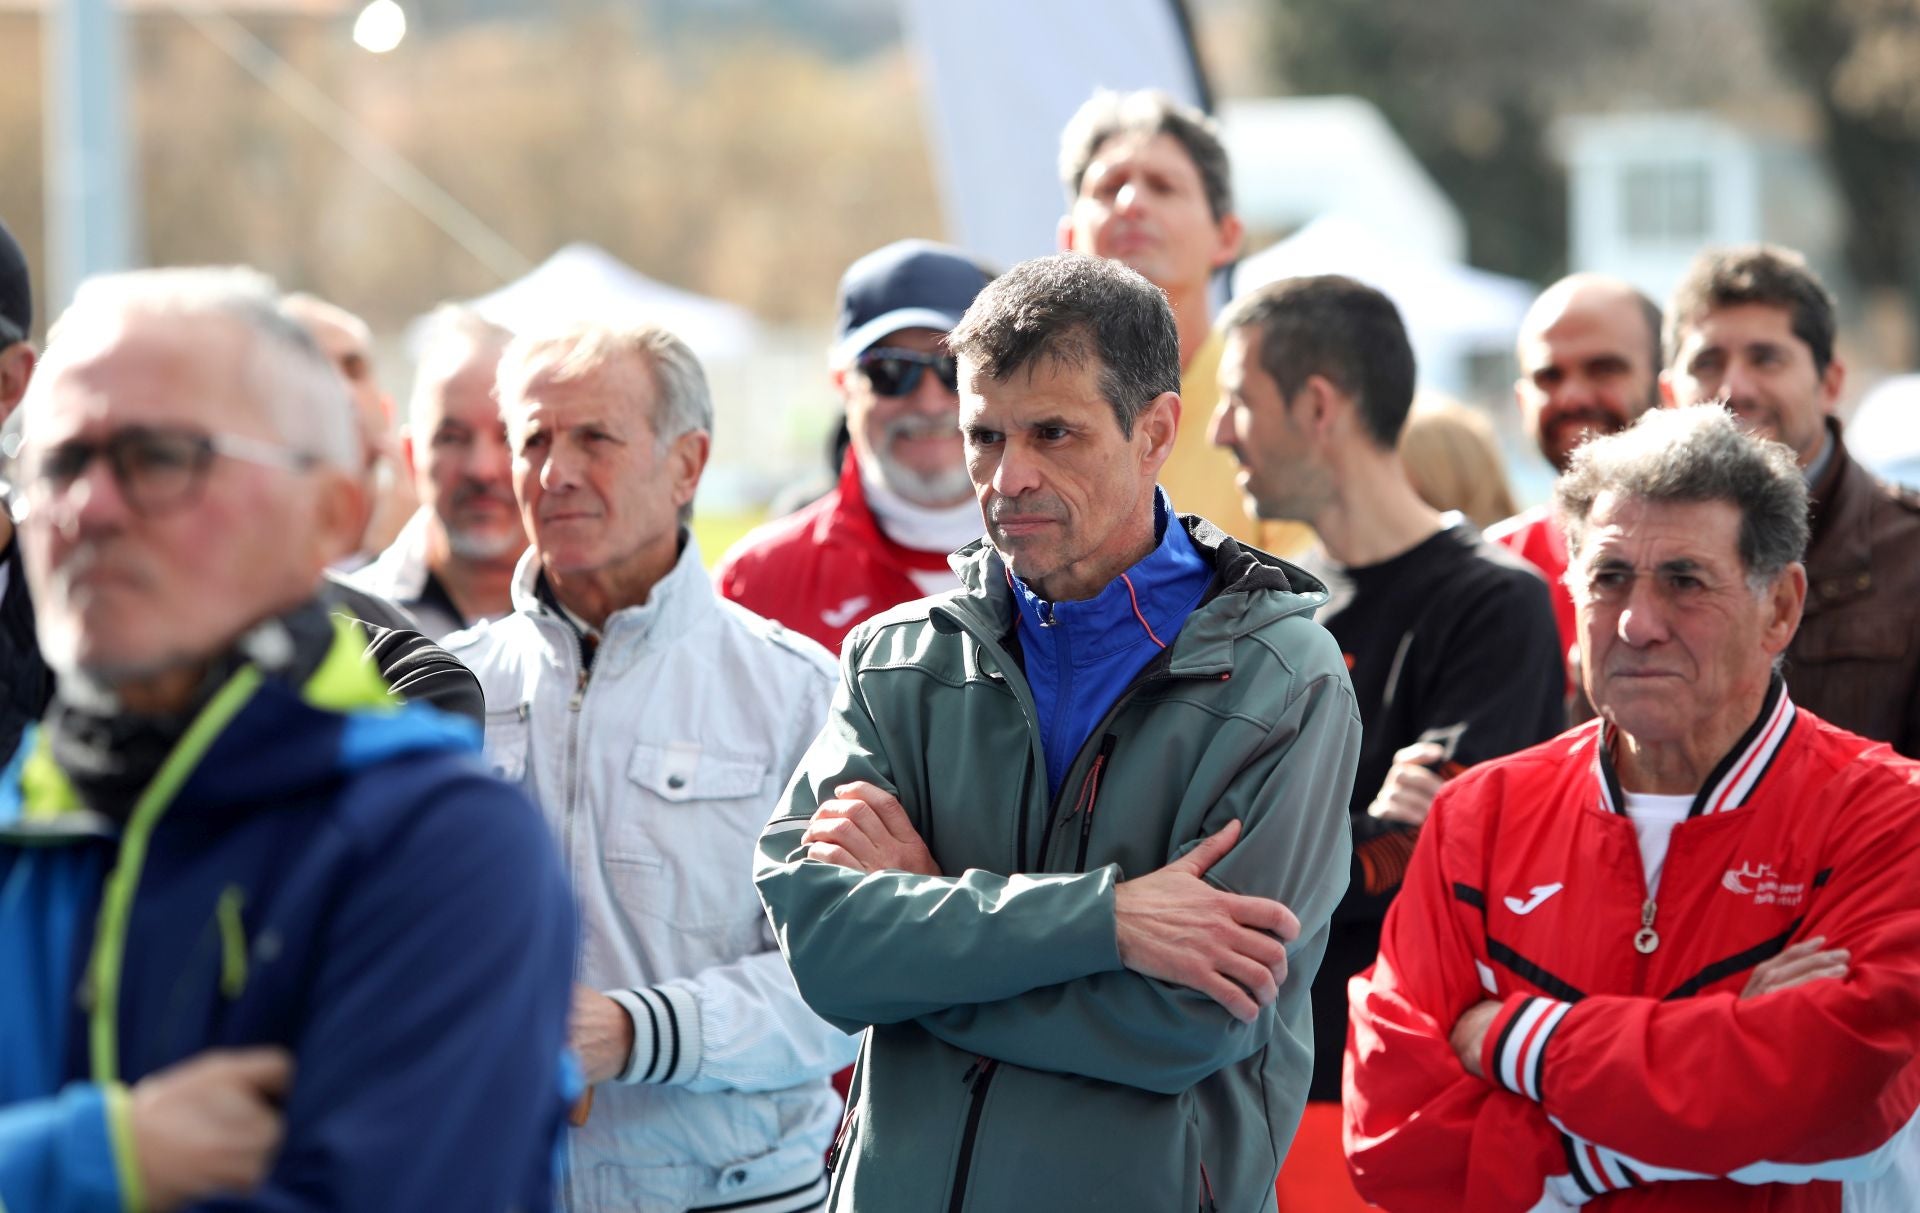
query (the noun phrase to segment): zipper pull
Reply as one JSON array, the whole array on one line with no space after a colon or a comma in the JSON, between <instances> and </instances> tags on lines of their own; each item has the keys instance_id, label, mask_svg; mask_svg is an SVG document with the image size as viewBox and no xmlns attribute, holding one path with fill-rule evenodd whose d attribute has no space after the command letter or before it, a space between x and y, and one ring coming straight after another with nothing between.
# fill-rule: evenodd
<instances>
[{"instance_id":1,"label":"zipper pull","mask_svg":"<svg viewBox=\"0 0 1920 1213\"><path fill-rule=\"evenodd\" d=\"M1635 934L1633 942L1637 951L1643 955L1650 954L1656 950L1660 942L1658 933L1654 930L1653 925L1657 909L1656 902L1651 898L1647 898L1642 909L1642 924L1640 930Z\"/></svg>"},{"instance_id":2,"label":"zipper pull","mask_svg":"<svg viewBox=\"0 0 1920 1213\"><path fill-rule=\"evenodd\" d=\"M1044 628L1054 627L1057 621L1055 617L1053 603L1043 600L1039 606L1040 626Z\"/></svg>"},{"instance_id":3,"label":"zipper pull","mask_svg":"<svg viewBox=\"0 0 1920 1213\"><path fill-rule=\"evenodd\" d=\"M983 1056L976 1056L973 1063L962 1077L962 1083L971 1086L976 1093L980 1086L988 1077L997 1063L994 1059Z\"/></svg>"},{"instance_id":4,"label":"zipper pull","mask_svg":"<svg viewBox=\"0 0 1920 1213\"><path fill-rule=\"evenodd\" d=\"M569 703L570 710L579 711L583 700L585 688L589 677L587 668L583 665L577 673L576 688L571 697Z\"/></svg>"}]
</instances>

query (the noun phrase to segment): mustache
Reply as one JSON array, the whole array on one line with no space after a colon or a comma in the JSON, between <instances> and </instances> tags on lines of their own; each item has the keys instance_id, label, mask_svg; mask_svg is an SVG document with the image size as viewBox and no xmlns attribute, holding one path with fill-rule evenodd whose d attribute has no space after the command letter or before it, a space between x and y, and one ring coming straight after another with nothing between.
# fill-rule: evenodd
<instances>
[{"instance_id":1,"label":"mustache","mask_svg":"<svg viewBox=\"0 0 1920 1213\"><path fill-rule=\"evenodd\" d=\"M455 488L451 500L451 508L458 509L477 501L489 500L501 504L510 509L517 509L517 501L509 490L496 485L478 481L465 481Z\"/></svg>"},{"instance_id":2,"label":"mustache","mask_svg":"<svg viewBox=\"0 0 1920 1213\"><path fill-rule=\"evenodd\" d=\"M957 422L951 418L930 417L922 415L897 417L886 424L884 432L885 439L917 439L943 437L957 437L959 433Z\"/></svg>"}]
</instances>

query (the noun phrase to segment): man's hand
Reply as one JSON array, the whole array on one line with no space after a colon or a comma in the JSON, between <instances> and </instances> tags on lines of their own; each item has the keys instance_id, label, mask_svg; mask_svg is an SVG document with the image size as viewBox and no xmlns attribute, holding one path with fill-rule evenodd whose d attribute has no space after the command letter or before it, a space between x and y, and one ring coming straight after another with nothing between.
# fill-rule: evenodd
<instances>
[{"instance_id":1,"label":"man's hand","mask_svg":"<svg viewBox=\"0 0 1920 1213\"><path fill-rule=\"evenodd\" d=\"M836 798L823 803L812 817L802 841L810 844L807 858L867 873L883 870L902 871L918 875L939 876L943 874L896 798L877 786L862 780L839 785L834 789Z\"/></svg>"},{"instance_id":2,"label":"man's hand","mask_svg":"<svg viewBox=\"0 0 1920 1213\"><path fill-rule=\"evenodd\" d=\"M1475 1077L1484 1077L1481 1060L1485 1037L1502 1005L1498 1000L1484 1000L1467 1009L1458 1020L1451 1034L1451 1043L1465 1071Z\"/></svg>"},{"instance_id":3,"label":"man's hand","mask_svg":"<svg viewBox=\"0 0 1920 1213\"><path fill-rule=\"evenodd\" d=\"M585 986L576 985L569 1022L568 1044L580 1061L588 1085L613 1080L626 1066L634 1046L634 1031L631 1018L625 1008L604 994Z\"/></svg>"},{"instance_id":4,"label":"man's hand","mask_svg":"<svg viewBox=\"0 0 1920 1213\"><path fill-rule=\"evenodd\" d=\"M1847 975L1850 953L1845 949L1820 950L1825 937L1815 937L1786 948L1778 955L1756 966L1740 998L1749 998L1789 988L1820 979L1840 979Z\"/></svg>"},{"instance_id":5,"label":"man's hand","mask_svg":"<svg viewBox=\"0 0 1920 1213\"><path fill-rule=\"evenodd\" d=\"M1204 873L1233 847L1242 833L1239 820L1208 837L1182 857L1149 874L1115 886L1116 931L1120 959L1128 970L1204 992L1242 1022L1252 1022L1261 1008L1273 1003L1288 968L1284 942L1297 938L1301 926L1291 910L1274 900L1225 892L1202 880Z\"/></svg>"},{"instance_id":6,"label":"man's hand","mask_svg":"<svg viewBox=\"0 0 1920 1213\"><path fill-rule=\"evenodd\" d=\"M292 1081L292 1057L279 1047L207 1051L147 1076L131 1088L130 1119L135 1162L149 1211L164 1213L221 1193L245 1192L261 1182L283 1137L284 1124L278 1107Z\"/></svg>"},{"instance_id":7,"label":"man's hand","mask_svg":"<svg viewBox=\"0 0 1920 1213\"><path fill-rule=\"evenodd\" d=\"M1415 826L1423 825L1444 782L1433 766L1445 759L1445 752L1440 745L1421 741L1397 751L1383 785L1368 809L1369 815L1379 819Z\"/></svg>"}]
</instances>

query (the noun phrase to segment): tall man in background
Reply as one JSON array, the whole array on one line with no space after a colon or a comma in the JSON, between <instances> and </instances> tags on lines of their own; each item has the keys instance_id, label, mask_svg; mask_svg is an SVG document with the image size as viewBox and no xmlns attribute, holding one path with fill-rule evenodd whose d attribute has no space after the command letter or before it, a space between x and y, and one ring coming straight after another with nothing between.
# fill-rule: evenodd
<instances>
[{"instance_id":1,"label":"tall man in background","mask_svg":"<svg viewBox=\"0 0 1920 1213\"><path fill-rule=\"evenodd\" d=\"M1122 94L1106 89L1095 93L1068 122L1061 139L1060 174L1069 202L1058 231L1060 247L1120 261L1166 293L1177 323L1186 417L1160 478L1178 510L1200 514L1239 540L1281 555L1295 555L1310 546L1312 534L1296 522L1249 518L1240 504L1232 461L1208 442L1205 411L1218 394L1215 381L1223 343L1212 327L1213 277L1239 255L1245 228L1234 209L1229 159L1214 120L1155 89Z\"/></svg>"}]
</instances>

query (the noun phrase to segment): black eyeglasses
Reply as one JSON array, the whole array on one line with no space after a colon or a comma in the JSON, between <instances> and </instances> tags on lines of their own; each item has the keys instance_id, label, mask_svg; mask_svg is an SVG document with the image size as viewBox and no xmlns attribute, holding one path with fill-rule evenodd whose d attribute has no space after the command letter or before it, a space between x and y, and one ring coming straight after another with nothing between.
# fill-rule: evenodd
<instances>
[{"instance_id":1,"label":"black eyeglasses","mask_svg":"<svg viewBox=\"0 0 1920 1213\"><path fill-rule=\"evenodd\" d=\"M949 355L933 355L911 350L892 348L874 348L857 357L855 365L865 376L876 394L889 397L907 396L916 389L925 370L932 369L940 381L949 391L958 393L957 360Z\"/></svg>"},{"instance_id":2,"label":"black eyeglasses","mask_svg":"<svg viewBox=\"0 0 1920 1213\"><path fill-rule=\"evenodd\" d=\"M310 453L248 437L176 427L129 426L101 440L67 440L41 451L25 453L22 478L31 504L67 492L97 457L106 459L121 493L136 514L151 516L187 505L197 496L215 455L298 472L310 469L321 461Z\"/></svg>"}]
</instances>

